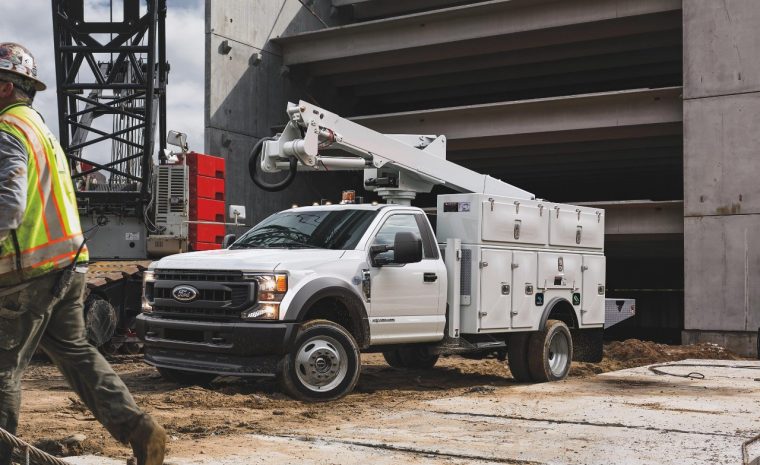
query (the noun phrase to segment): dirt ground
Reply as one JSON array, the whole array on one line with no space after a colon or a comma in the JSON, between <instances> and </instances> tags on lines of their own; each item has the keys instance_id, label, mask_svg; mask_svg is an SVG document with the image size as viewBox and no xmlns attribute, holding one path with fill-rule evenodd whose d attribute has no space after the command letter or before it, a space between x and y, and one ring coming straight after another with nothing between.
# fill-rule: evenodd
<instances>
[{"instance_id":1,"label":"dirt ground","mask_svg":"<svg viewBox=\"0 0 760 465\"><path fill-rule=\"evenodd\" d=\"M515 384L505 363L494 359L470 360L458 357L444 357L433 370L407 371L388 367L381 355L371 354L362 356L363 370L357 390L342 400L325 404L305 404L291 399L279 392L275 381L249 381L223 377L207 387L183 387L163 381L153 368L143 363L140 356L120 356L111 359L113 366L130 388L140 406L153 415L165 426L170 436L169 454L185 453L191 448L194 454L214 454L229 446L225 438L245 433L285 435L294 429L319 431L328 428L339 430L343 422L360 417L365 410L392 409L431 400L486 393ZM94 454L117 458L128 458L129 450L112 439L70 390L53 365L37 360L26 373L23 383L23 401L19 436L58 455ZM606 372L656 363L689 359L717 359L738 360L737 356L716 345L671 346L633 340L609 343L605 346L603 362L597 364L574 363L570 377L587 377ZM74 434L86 435L84 442L74 446L63 445L65 438Z\"/></svg>"}]
</instances>

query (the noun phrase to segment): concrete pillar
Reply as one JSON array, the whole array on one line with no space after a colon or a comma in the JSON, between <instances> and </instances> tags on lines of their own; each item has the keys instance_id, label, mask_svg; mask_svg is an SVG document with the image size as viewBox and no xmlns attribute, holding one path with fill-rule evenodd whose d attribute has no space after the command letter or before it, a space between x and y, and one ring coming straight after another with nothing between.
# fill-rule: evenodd
<instances>
[{"instance_id":1,"label":"concrete pillar","mask_svg":"<svg viewBox=\"0 0 760 465\"><path fill-rule=\"evenodd\" d=\"M205 152L225 157L228 168L226 180L227 204L245 205L248 215L247 224L252 225L272 213L296 204L302 205L325 198L338 201L341 188L357 188L349 185L338 174L299 174L294 184L281 193L269 193L256 188L250 180L247 168L250 148L262 137L269 136L288 121L285 111L287 101L309 100L309 96L304 94L287 68L283 66L282 51L270 40L281 35L321 29L327 26L334 26L337 19L332 15L330 2L305 2L309 9L297 0L234 0L216 1L206 0L206 51ZM361 175L356 175L356 182L361 184Z\"/></svg>"},{"instance_id":2,"label":"concrete pillar","mask_svg":"<svg viewBox=\"0 0 760 465\"><path fill-rule=\"evenodd\" d=\"M756 54L760 46L760 3L755 0L683 0L684 56L684 204L685 296L684 343L715 342L744 355L757 355L757 335L760 322L760 64Z\"/></svg>"}]
</instances>

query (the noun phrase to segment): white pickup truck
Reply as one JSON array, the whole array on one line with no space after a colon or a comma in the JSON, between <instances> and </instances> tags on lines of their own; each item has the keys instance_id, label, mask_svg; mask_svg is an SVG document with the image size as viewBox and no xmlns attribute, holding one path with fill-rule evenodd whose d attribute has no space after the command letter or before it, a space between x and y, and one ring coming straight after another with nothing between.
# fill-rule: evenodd
<instances>
[{"instance_id":1,"label":"white pickup truck","mask_svg":"<svg viewBox=\"0 0 760 465\"><path fill-rule=\"evenodd\" d=\"M487 176L477 175L445 160L440 149L440 137L385 136L302 102L289 108L290 124L305 129L258 145L251 163L264 170L289 169L294 177L292 158L311 170L323 167L358 169L345 154L371 154L362 158L366 187L397 203L322 205L289 209L270 216L222 250L172 255L153 263L145 274L143 313L138 317L137 332L145 342L145 359L169 379L181 382L204 382L220 375L278 377L285 391L295 398L312 401L336 399L352 391L360 375L360 352L382 352L390 366L411 369L433 368L440 355L459 354L470 357L496 356L508 360L513 377L520 382L562 380L568 373L572 359L594 361L601 359L605 306L604 212L599 209L547 202ZM438 195L435 234L424 210L403 204L413 191L423 191L425 183L446 185L466 193ZM307 134L312 126L319 137L318 151L310 147ZM339 155L320 154L327 142L341 146ZM386 138L382 148L362 144L374 137ZM453 174L428 171L441 164ZM321 121L313 125L306 115L313 115ZM425 150L435 142L439 149Z\"/></svg>"}]
</instances>

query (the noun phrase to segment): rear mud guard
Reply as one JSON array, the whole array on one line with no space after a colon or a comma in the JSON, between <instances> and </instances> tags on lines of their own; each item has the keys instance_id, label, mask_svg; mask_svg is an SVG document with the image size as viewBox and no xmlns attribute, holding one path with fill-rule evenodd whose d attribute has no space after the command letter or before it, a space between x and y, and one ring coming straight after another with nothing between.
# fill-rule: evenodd
<instances>
[{"instance_id":1,"label":"rear mud guard","mask_svg":"<svg viewBox=\"0 0 760 465\"><path fill-rule=\"evenodd\" d=\"M594 328L592 329L570 329L573 343L573 361L596 363L601 362L603 355L603 328Z\"/></svg>"}]
</instances>

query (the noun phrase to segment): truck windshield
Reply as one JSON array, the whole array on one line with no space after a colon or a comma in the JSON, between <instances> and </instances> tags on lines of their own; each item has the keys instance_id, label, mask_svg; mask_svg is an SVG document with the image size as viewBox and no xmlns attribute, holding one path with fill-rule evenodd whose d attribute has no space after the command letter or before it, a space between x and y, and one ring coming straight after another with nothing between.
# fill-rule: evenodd
<instances>
[{"instance_id":1,"label":"truck windshield","mask_svg":"<svg viewBox=\"0 0 760 465\"><path fill-rule=\"evenodd\" d=\"M333 210L289 211L277 213L269 217L251 229L235 242L230 248L234 249L249 248L316 248L342 250L354 249L369 225L377 214L377 210L356 210Z\"/></svg>"}]
</instances>

